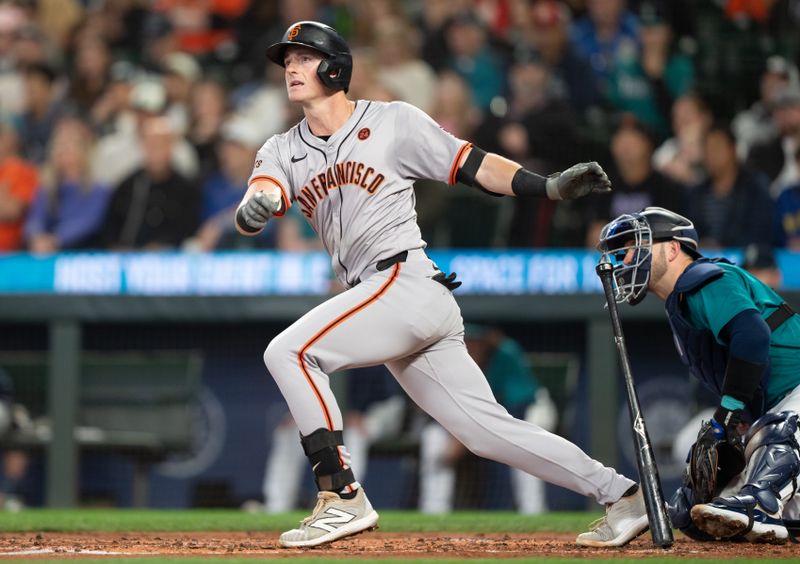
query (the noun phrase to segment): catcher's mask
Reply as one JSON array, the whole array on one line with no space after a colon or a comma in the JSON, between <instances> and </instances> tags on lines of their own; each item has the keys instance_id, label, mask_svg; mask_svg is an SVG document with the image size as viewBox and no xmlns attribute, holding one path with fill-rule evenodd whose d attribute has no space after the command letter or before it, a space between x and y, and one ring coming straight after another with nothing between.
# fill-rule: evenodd
<instances>
[{"instance_id":1,"label":"catcher's mask","mask_svg":"<svg viewBox=\"0 0 800 564\"><path fill-rule=\"evenodd\" d=\"M646 295L650 279L653 243L671 240L677 240L685 252L695 259L701 256L698 252L698 235L691 220L661 207L649 207L637 213L624 214L611 221L602 229L598 248L602 253L600 262L610 262L614 267L615 298L618 303L626 302L633 306L640 303Z\"/></svg>"}]
</instances>

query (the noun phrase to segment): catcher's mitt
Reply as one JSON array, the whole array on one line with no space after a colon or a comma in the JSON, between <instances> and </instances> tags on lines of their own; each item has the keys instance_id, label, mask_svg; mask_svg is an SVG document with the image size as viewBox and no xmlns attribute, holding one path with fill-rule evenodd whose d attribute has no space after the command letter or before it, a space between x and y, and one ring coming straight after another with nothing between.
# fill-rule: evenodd
<instances>
[{"instance_id":1,"label":"catcher's mitt","mask_svg":"<svg viewBox=\"0 0 800 564\"><path fill-rule=\"evenodd\" d=\"M711 420L703 422L696 441L691 450L689 464L689 481L700 503L707 503L717 496L729 481L745 468L744 440L738 429L741 419L740 412L719 409ZM727 423L719 423L718 416Z\"/></svg>"}]
</instances>

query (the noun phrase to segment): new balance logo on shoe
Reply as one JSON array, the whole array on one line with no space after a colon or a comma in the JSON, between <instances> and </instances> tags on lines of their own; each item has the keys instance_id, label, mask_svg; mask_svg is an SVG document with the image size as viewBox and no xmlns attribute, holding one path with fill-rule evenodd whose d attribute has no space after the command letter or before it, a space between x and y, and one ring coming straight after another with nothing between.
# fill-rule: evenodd
<instances>
[{"instance_id":1,"label":"new balance logo on shoe","mask_svg":"<svg viewBox=\"0 0 800 564\"><path fill-rule=\"evenodd\" d=\"M326 510L323 514L331 515L333 517L327 517L318 519L309 525L309 526L321 529L331 533L340 526L352 521L357 516L332 507Z\"/></svg>"}]
</instances>

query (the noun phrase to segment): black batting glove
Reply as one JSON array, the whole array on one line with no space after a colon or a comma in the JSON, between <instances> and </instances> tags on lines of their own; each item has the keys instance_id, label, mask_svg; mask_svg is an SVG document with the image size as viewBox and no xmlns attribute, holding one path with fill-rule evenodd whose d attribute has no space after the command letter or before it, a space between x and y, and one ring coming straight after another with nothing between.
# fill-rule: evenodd
<instances>
[{"instance_id":1,"label":"black batting glove","mask_svg":"<svg viewBox=\"0 0 800 564\"><path fill-rule=\"evenodd\" d=\"M547 197L552 200L568 200L580 198L592 193L603 193L611 191L611 184L606 173L598 163L592 162L576 164L562 172L551 174L546 181L546 189Z\"/></svg>"}]
</instances>

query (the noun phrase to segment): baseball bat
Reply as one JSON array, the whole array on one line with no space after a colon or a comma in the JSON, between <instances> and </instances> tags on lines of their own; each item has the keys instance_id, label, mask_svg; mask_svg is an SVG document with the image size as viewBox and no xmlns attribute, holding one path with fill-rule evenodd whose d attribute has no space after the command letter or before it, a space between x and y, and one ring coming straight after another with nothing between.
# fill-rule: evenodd
<instances>
[{"instance_id":1,"label":"baseball bat","mask_svg":"<svg viewBox=\"0 0 800 564\"><path fill-rule=\"evenodd\" d=\"M614 332L614 336L627 393L627 400L635 443L637 464L653 542L656 547L669 548L674 542L670 520L667 513L651 443L647 431L635 386L613 289L613 265L608 262L601 262L596 266L596 271L602 282Z\"/></svg>"}]
</instances>

